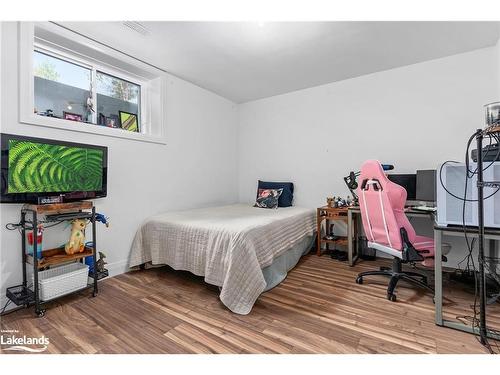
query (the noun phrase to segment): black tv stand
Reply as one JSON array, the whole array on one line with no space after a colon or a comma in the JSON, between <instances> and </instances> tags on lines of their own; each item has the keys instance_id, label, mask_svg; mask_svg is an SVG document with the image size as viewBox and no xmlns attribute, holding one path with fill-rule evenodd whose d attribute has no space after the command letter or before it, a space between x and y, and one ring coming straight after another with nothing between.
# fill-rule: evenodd
<instances>
[{"instance_id":1,"label":"black tv stand","mask_svg":"<svg viewBox=\"0 0 500 375\"><path fill-rule=\"evenodd\" d=\"M34 305L37 317L43 317L46 311L44 307L46 303L55 299L90 288L94 297L98 295L98 288L97 281L108 275L96 272L97 257L96 236L96 214L92 201L37 205L33 204L24 205L21 211L22 261L23 284L7 288L7 297L17 305L27 307ZM38 260L37 241L37 232L40 215L44 215L48 221L58 221L78 219L85 219L90 221L92 225L92 246L84 248L83 252L72 254L66 254L64 248L48 249L41 252L42 257ZM87 256L93 256L94 272L90 273L92 281L83 288L46 301L40 300L38 271L65 263L84 260ZM26 234L32 230L33 238L33 254L27 254ZM33 266L33 287L28 287L27 272L27 266Z\"/></svg>"}]
</instances>

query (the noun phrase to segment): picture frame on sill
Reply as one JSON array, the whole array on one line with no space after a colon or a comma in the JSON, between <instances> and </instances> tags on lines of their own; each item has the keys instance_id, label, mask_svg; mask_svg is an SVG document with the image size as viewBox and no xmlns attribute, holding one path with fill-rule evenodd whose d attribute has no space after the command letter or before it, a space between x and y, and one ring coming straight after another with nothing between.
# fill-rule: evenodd
<instances>
[{"instance_id":1,"label":"picture frame on sill","mask_svg":"<svg viewBox=\"0 0 500 375\"><path fill-rule=\"evenodd\" d=\"M98 119L98 124L102 126L106 126L106 118L104 114L100 113L99 112Z\"/></svg>"},{"instance_id":2,"label":"picture frame on sill","mask_svg":"<svg viewBox=\"0 0 500 375\"><path fill-rule=\"evenodd\" d=\"M135 132L139 132L138 118L136 114L131 113L123 111L119 111L120 125L121 128L128 131Z\"/></svg>"},{"instance_id":3,"label":"picture frame on sill","mask_svg":"<svg viewBox=\"0 0 500 375\"><path fill-rule=\"evenodd\" d=\"M83 122L83 117L82 115L68 112L63 111L63 119L72 121Z\"/></svg>"},{"instance_id":4,"label":"picture frame on sill","mask_svg":"<svg viewBox=\"0 0 500 375\"><path fill-rule=\"evenodd\" d=\"M119 117L116 115L111 115L105 118L105 124L107 127L116 128L120 128L120 124Z\"/></svg>"}]
</instances>

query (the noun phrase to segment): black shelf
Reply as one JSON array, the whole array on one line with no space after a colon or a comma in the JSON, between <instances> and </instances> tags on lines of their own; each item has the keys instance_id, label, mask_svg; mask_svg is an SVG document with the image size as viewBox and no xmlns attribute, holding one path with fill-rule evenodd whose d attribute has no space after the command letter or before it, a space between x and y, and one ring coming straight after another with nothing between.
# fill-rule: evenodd
<instances>
[{"instance_id":1,"label":"black shelf","mask_svg":"<svg viewBox=\"0 0 500 375\"><path fill-rule=\"evenodd\" d=\"M104 271L98 272L97 273L97 279L100 280L109 276L109 271L106 269L102 270ZM89 270L89 275L87 275L91 278L94 278L94 273L90 271Z\"/></svg>"},{"instance_id":2,"label":"black shelf","mask_svg":"<svg viewBox=\"0 0 500 375\"><path fill-rule=\"evenodd\" d=\"M26 305L27 306L33 304L35 301L35 295L33 291L23 285L18 285L11 287L7 288L6 293L6 297L10 299L12 302L18 306L22 306Z\"/></svg>"},{"instance_id":3,"label":"black shelf","mask_svg":"<svg viewBox=\"0 0 500 375\"><path fill-rule=\"evenodd\" d=\"M73 213L66 213L56 214L46 215L45 220L45 221L49 222L53 222L69 220L80 219L92 219L92 213L84 212L75 212Z\"/></svg>"},{"instance_id":4,"label":"black shelf","mask_svg":"<svg viewBox=\"0 0 500 375\"><path fill-rule=\"evenodd\" d=\"M96 218L95 207L92 202L87 201L62 203L42 205L28 204L21 209L21 215L22 267L23 284L7 288L6 295L16 306L35 306L35 312L38 317L44 316L45 310L41 306L49 301L87 289L92 288L92 296L96 296L98 292L97 280L110 275L106 273L92 275L92 282L82 288L51 299L47 301L42 301L39 293L38 274L41 268L56 266L67 261L82 261L83 256L92 256L95 265L97 261L96 232ZM39 261L38 257L27 254L27 232L31 232L33 240L33 254L37 254L37 243L39 215L45 215L45 222L79 219L89 219L91 227L92 246L86 248L85 253L70 255L65 254L64 250L58 249L50 249L41 252L46 256ZM33 287L28 287L27 267L33 267Z\"/></svg>"},{"instance_id":5,"label":"black shelf","mask_svg":"<svg viewBox=\"0 0 500 375\"><path fill-rule=\"evenodd\" d=\"M18 306L30 306L35 304L35 294L31 289L27 288L22 285L12 287L8 288L6 295L12 302ZM83 287L46 300L39 300L39 305L45 304L66 296L86 290L93 287L93 283L87 283L87 285ZM98 273L98 277L103 278L107 276L101 276L101 273Z\"/></svg>"}]
</instances>

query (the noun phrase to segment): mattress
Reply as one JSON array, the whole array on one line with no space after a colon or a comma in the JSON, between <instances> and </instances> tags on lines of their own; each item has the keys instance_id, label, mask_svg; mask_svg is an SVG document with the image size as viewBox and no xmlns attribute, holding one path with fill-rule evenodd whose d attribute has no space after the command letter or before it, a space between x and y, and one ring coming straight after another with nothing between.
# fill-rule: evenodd
<instances>
[{"instance_id":1,"label":"mattress","mask_svg":"<svg viewBox=\"0 0 500 375\"><path fill-rule=\"evenodd\" d=\"M147 219L137 231L131 247L129 266L133 267L146 263L157 265L166 264L177 270L186 270L203 277L206 282L221 287L219 299L232 311L239 314L248 314L259 295L268 287L263 271L290 249L299 247L309 237L313 236L315 231L315 209L292 207L273 209L254 208L246 203L226 206L197 209L160 214Z\"/></svg>"}]
</instances>

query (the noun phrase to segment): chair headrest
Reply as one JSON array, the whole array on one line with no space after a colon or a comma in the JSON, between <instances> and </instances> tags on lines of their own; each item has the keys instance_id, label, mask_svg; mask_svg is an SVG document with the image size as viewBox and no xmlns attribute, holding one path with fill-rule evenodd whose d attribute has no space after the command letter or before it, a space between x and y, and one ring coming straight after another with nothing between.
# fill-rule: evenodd
<instances>
[{"instance_id":1,"label":"chair headrest","mask_svg":"<svg viewBox=\"0 0 500 375\"><path fill-rule=\"evenodd\" d=\"M363 163L360 172L360 179L362 183L361 189L365 190L367 188L371 185L377 190L379 187L382 191L384 189L387 182L389 181L385 173L381 164L378 160L368 160Z\"/></svg>"}]
</instances>

